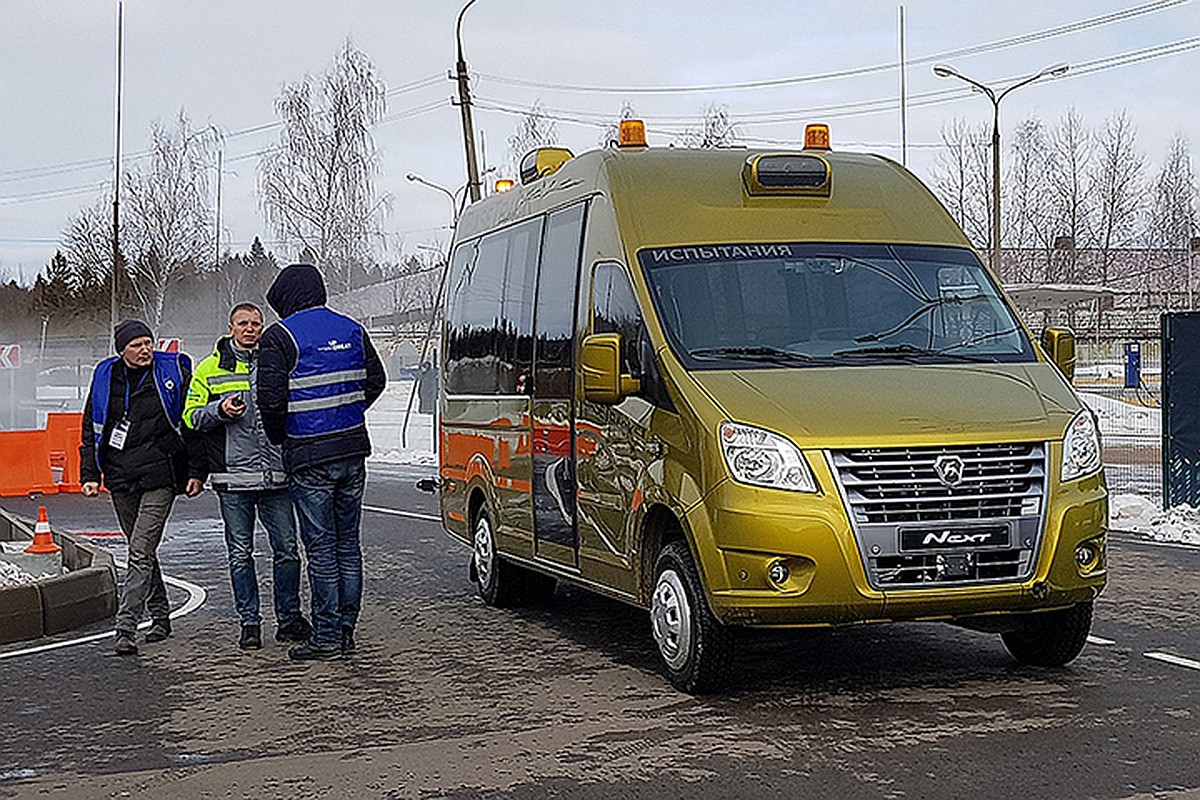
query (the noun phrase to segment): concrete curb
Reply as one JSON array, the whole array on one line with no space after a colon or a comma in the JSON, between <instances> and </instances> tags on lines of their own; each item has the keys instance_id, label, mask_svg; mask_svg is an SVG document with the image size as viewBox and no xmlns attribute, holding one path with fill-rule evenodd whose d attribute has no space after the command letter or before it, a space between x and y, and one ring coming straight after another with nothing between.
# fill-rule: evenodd
<instances>
[{"instance_id":1,"label":"concrete curb","mask_svg":"<svg viewBox=\"0 0 1200 800\"><path fill-rule=\"evenodd\" d=\"M37 638L70 630L114 615L117 607L117 594L115 566L111 554L64 533L54 532L53 539L62 548L63 564L69 570L66 574L30 584L0 589L0 644ZM32 540L32 523L0 509L0 540L13 541Z\"/></svg>"}]
</instances>

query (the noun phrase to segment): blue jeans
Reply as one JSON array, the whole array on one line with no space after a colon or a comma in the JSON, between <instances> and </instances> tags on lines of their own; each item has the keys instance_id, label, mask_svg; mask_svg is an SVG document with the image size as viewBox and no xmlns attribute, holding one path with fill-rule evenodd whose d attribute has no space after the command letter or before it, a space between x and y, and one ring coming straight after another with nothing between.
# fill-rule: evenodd
<instances>
[{"instance_id":1,"label":"blue jeans","mask_svg":"<svg viewBox=\"0 0 1200 800\"><path fill-rule=\"evenodd\" d=\"M307 557L312 599L312 632L309 643L315 649L332 649L340 647L342 629L356 626L361 604L363 567L360 539L360 528L366 473L364 457L354 457L302 468L288 473L289 489L298 515L300 532Z\"/></svg>"},{"instance_id":2,"label":"blue jeans","mask_svg":"<svg viewBox=\"0 0 1200 800\"><path fill-rule=\"evenodd\" d=\"M299 593L300 567L294 512L288 491L282 488L274 490L244 491L218 491L224 526L236 611L243 625L260 625L259 596L253 551L256 509L258 518L267 530L273 555L273 596L275 617L279 626L287 625L301 616Z\"/></svg>"}]
</instances>

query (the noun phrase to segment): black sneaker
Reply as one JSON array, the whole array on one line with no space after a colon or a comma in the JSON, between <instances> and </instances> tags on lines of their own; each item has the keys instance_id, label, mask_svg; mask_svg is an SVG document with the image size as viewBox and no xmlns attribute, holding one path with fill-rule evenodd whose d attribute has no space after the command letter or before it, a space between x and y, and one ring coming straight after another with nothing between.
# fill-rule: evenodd
<instances>
[{"instance_id":1,"label":"black sneaker","mask_svg":"<svg viewBox=\"0 0 1200 800\"><path fill-rule=\"evenodd\" d=\"M311 634L311 627L308 621L302 617L298 617L287 624L278 627L275 634L275 640L278 642L292 642L301 643L306 642Z\"/></svg>"},{"instance_id":2,"label":"black sneaker","mask_svg":"<svg viewBox=\"0 0 1200 800\"><path fill-rule=\"evenodd\" d=\"M116 636L115 649L116 654L121 656L136 655L138 651L138 648L133 634L125 632L117 632Z\"/></svg>"},{"instance_id":3,"label":"black sneaker","mask_svg":"<svg viewBox=\"0 0 1200 800\"><path fill-rule=\"evenodd\" d=\"M257 650L262 648L261 629L259 625L244 624L241 628L241 633L239 641L239 647L243 650Z\"/></svg>"},{"instance_id":4,"label":"black sneaker","mask_svg":"<svg viewBox=\"0 0 1200 800\"><path fill-rule=\"evenodd\" d=\"M169 619L159 619L153 621L145 636L146 643L153 643L162 641L168 638L171 634L171 625Z\"/></svg>"},{"instance_id":5,"label":"black sneaker","mask_svg":"<svg viewBox=\"0 0 1200 800\"><path fill-rule=\"evenodd\" d=\"M341 647L329 648L319 648L313 647L310 643L306 643L288 650L289 659L296 661L321 660L330 660L339 658L342 654Z\"/></svg>"},{"instance_id":6,"label":"black sneaker","mask_svg":"<svg viewBox=\"0 0 1200 800\"><path fill-rule=\"evenodd\" d=\"M341 653L344 655L352 655L356 650L356 645L354 637L354 628L350 627L343 627L341 630Z\"/></svg>"}]
</instances>

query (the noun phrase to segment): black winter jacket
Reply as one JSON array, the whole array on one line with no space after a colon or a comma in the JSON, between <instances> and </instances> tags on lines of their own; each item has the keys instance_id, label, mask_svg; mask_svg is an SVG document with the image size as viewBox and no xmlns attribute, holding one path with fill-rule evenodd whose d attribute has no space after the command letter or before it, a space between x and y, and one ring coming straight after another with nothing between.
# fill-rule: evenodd
<instances>
[{"instance_id":1,"label":"black winter jacket","mask_svg":"<svg viewBox=\"0 0 1200 800\"><path fill-rule=\"evenodd\" d=\"M105 470L102 475L97 463L93 437L92 395L90 391L85 404L80 453L80 482L103 482L111 492L139 492L172 487L178 494L183 492L188 478L204 479L206 475L205 459L199 442L186 430L176 431L168 420L149 368L130 369L119 359L112 369L106 427L103 436ZM130 389L128 416L133 421L123 449L116 450L107 445L114 425L126 414L125 403L127 382ZM191 378L190 361L180 365L185 383Z\"/></svg>"},{"instance_id":2,"label":"black winter jacket","mask_svg":"<svg viewBox=\"0 0 1200 800\"><path fill-rule=\"evenodd\" d=\"M288 472L323 463L356 456L368 456L371 451L369 436L364 427L312 439L289 438L286 433L289 376L297 364L298 352L292 337L280 323L274 323L264 331L259 343L257 399L264 429L270 441L283 445L284 464ZM267 293L268 304L281 319L305 309L324 305L327 297L324 283L317 269L310 265L291 265L281 272ZM365 330L363 334L364 354L366 363L365 403L368 408L377 400L386 386L386 375L381 361Z\"/></svg>"}]
</instances>

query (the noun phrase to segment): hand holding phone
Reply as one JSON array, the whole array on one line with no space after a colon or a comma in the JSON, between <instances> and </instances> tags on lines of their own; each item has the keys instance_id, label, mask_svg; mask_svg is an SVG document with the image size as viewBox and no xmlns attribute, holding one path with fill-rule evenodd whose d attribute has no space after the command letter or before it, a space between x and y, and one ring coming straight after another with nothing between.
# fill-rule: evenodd
<instances>
[{"instance_id":1,"label":"hand holding phone","mask_svg":"<svg viewBox=\"0 0 1200 800\"><path fill-rule=\"evenodd\" d=\"M227 416L234 418L239 417L245 412L246 404L240 393L235 393L225 398L222 402L222 409Z\"/></svg>"}]
</instances>

